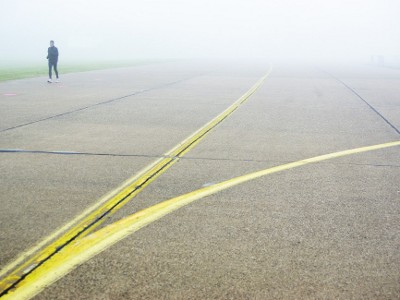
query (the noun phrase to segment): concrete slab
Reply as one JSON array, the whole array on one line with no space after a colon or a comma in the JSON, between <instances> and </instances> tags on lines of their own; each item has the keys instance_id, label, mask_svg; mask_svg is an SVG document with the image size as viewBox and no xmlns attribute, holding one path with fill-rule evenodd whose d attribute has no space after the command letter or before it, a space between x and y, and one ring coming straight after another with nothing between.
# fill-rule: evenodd
<instances>
[{"instance_id":1,"label":"concrete slab","mask_svg":"<svg viewBox=\"0 0 400 300\"><path fill-rule=\"evenodd\" d=\"M41 294L37 299L49 299L59 294L63 298L137 299L148 298L210 298L214 299L227 298L360 298L398 295L399 261L399 213L397 183L400 169L341 165L314 165L250 182L199 201L172 214L143 229L77 269Z\"/></svg>"},{"instance_id":2,"label":"concrete slab","mask_svg":"<svg viewBox=\"0 0 400 300\"><path fill-rule=\"evenodd\" d=\"M0 266L3 266L21 252L29 248L79 214L85 209L95 203L100 197L116 187L121 183L151 162L153 158L129 157L117 157L37 154L17 153L1 153L1 162L0 166L1 180L0 240L1 253L0 258Z\"/></svg>"},{"instance_id":3,"label":"concrete slab","mask_svg":"<svg viewBox=\"0 0 400 300\"><path fill-rule=\"evenodd\" d=\"M198 76L204 74L206 69L198 64L194 67L188 68L187 64L173 63L165 63L127 68L121 68L109 70L93 71L61 75L61 83L48 84L45 78L37 78L0 82L0 109L3 113L0 130L46 118L59 114L80 109L117 98L137 93L144 90L155 89ZM4 95L10 93L17 94L12 97Z\"/></svg>"},{"instance_id":4,"label":"concrete slab","mask_svg":"<svg viewBox=\"0 0 400 300\"><path fill-rule=\"evenodd\" d=\"M215 76L203 76L175 86L166 87L140 95L127 98L107 104L93 107L87 110L74 113L30 125L28 129L23 127L1 133L0 148L39 150L62 150L97 153L160 155L167 151L186 137L195 131L221 112L250 88L258 78L254 77L224 78L225 83L217 81Z\"/></svg>"}]
</instances>

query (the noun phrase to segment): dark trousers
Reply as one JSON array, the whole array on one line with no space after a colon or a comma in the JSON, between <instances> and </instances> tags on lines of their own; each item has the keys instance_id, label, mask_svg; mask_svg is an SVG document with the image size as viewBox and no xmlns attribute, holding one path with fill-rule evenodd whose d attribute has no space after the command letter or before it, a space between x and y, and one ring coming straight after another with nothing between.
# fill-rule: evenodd
<instances>
[{"instance_id":1,"label":"dark trousers","mask_svg":"<svg viewBox=\"0 0 400 300\"><path fill-rule=\"evenodd\" d=\"M49 78L52 79L52 69L54 66L55 75L56 73L56 77L58 80L58 73L57 66L57 62L53 62L49 61L48 63L49 69Z\"/></svg>"}]
</instances>

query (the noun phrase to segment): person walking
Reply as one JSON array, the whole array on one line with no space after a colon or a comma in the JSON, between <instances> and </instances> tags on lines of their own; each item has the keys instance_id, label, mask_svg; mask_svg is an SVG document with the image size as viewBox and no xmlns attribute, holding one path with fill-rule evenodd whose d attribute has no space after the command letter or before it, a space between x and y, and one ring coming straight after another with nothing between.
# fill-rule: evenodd
<instances>
[{"instance_id":1,"label":"person walking","mask_svg":"<svg viewBox=\"0 0 400 300\"><path fill-rule=\"evenodd\" d=\"M52 69L53 67L56 75L56 82L59 82L59 78L57 66L59 53L57 47L54 46L54 42L52 39L50 42L50 46L48 49L48 55L47 55L49 71L49 78L47 82L50 83L52 83Z\"/></svg>"}]
</instances>

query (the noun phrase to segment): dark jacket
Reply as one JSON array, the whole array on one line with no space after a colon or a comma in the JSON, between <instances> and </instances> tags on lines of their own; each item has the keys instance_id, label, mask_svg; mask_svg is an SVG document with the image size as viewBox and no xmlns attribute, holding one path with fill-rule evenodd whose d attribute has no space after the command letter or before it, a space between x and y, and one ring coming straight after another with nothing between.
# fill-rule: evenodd
<instances>
[{"instance_id":1,"label":"dark jacket","mask_svg":"<svg viewBox=\"0 0 400 300\"><path fill-rule=\"evenodd\" d=\"M49 47L48 50L48 54L47 59L50 61L48 62L57 63L59 54L58 51L58 50L54 45L53 47Z\"/></svg>"}]
</instances>

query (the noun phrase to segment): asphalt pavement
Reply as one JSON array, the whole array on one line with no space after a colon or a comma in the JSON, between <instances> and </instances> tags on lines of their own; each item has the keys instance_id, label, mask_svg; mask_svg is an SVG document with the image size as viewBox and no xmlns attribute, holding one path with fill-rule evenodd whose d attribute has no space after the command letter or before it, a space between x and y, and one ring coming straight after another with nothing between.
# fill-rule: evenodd
<instances>
[{"instance_id":1,"label":"asphalt pavement","mask_svg":"<svg viewBox=\"0 0 400 300\"><path fill-rule=\"evenodd\" d=\"M400 146L331 159L259 178L199 200L166 216L131 235L80 266L38 294L37 299L399 299L400 292ZM271 68L269 63L223 63L179 61L166 63L62 75L60 64L61 83L47 84L46 77L0 82L0 269L26 250L96 202L99 198L154 161L227 108L253 86ZM105 222L104 227L140 210L174 197L242 175L291 162L344 150L400 141L400 70L363 65L339 66L274 65L271 72L257 91L242 105L212 131L181 159Z\"/></svg>"}]
</instances>

